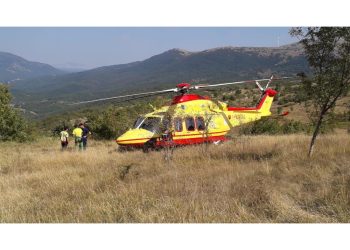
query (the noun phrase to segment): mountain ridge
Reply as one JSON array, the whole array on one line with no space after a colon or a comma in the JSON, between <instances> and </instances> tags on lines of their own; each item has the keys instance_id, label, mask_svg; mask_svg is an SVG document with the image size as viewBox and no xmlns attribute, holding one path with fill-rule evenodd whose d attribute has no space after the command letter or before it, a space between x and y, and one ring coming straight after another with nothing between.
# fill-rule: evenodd
<instances>
[{"instance_id":1,"label":"mountain ridge","mask_svg":"<svg viewBox=\"0 0 350 250\"><path fill-rule=\"evenodd\" d=\"M25 79L33 78L46 75L59 75L64 73L60 70L59 70L48 64L37 62L27 60L19 56L8 52L4 52L0 51L0 82L8 83Z\"/></svg>"},{"instance_id":2,"label":"mountain ridge","mask_svg":"<svg viewBox=\"0 0 350 250\"><path fill-rule=\"evenodd\" d=\"M296 74L302 71L309 72L308 63L299 44L292 44L287 46L275 47L220 47L196 52L192 52L181 49L172 49L144 60L123 64L105 66L85 71L56 76L45 77L17 82L11 85L16 101L22 106L30 106L34 112L39 113L42 108L38 104L40 100L48 100L54 109L61 103L73 102L119 95L134 92L156 90L173 87L179 82L202 83L213 83L270 77L272 73L283 76Z\"/></svg>"}]
</instances>

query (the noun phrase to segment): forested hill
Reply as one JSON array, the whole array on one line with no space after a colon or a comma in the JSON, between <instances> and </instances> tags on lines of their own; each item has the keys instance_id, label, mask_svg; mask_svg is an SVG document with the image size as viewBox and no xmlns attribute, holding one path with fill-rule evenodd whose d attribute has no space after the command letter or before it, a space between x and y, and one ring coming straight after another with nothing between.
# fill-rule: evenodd
<instances>
[{"instance_id":1,"label":"forested hill","mask_svg":"<svg viewBox=\"0 0 350 250\"><path fill-rule=\"evenodd\" d=\"M54 76L62 74L63 72L47 64L36 62L29 61L23 58L13 54L5 52L0 52L0 82L12 82L21 80L25 79L34 78L42 76Z\"/></svg>"}]
</instances>

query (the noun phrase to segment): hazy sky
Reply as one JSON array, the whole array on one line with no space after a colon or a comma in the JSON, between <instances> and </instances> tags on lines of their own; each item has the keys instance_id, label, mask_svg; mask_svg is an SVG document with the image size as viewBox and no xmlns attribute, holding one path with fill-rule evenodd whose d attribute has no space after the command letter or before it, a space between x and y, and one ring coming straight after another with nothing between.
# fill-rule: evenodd
<instances>
[{"instance_id":1,"label":"hazy sky","mask_svg":"<svg viewBox=\"0 0 350 250\"><path fill-rule=\"evenodd\" d=\"M181 28L131 28L127 27L123 28L118 27L114 28L11 28L0 27L0 51L9 52L21 56L28 60L41 62L50 64L57 67L91 68L101 66L116 64L126 63L145 59L173 48L179 48L191 51L198 51L216 47L227 46L261 46L274 47L278 45L288 44L297 41L289 36L289 27L269 28Z\"/></svg>"}]
</instances>

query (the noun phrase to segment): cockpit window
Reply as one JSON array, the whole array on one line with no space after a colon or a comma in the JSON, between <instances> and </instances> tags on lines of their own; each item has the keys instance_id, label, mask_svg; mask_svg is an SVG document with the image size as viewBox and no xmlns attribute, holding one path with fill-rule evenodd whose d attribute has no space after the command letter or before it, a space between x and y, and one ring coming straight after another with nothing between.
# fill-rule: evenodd
<instances>
[{"instance_id":1,"label":"cockpit window","mask_svg":"<svg viewBox=\"0 0 350 250\"><path fill-rule=\"evenodd\" d=\"M152 132L156 132L159 129L161 118L157 117L147 117L141 124L139 127L140 129L144 129Z\"/></svg>"},{"instance_id":2,"label":"cockpit window","mask_svg":"<svg viewBox=\"0 0 350 250\"><path fill-rule=\"evenodd\" d=\"M134 129L138 128L143 121L144 121L145 117L138 117L133 126Z\"/></svg>"}]
</instances>

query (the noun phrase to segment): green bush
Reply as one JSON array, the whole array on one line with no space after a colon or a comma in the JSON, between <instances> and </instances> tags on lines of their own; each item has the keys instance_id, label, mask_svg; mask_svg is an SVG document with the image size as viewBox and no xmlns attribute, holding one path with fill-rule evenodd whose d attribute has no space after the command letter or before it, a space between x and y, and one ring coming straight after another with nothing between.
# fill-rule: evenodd
<instances>
[{"instance_id":1,"label":"green bush","mask_svg":"<svg viewBox=\"0 0 350 250\"><path fill-rule=\"evenodd\" d=\"M278 107L277 109L277 113L280 114L282 114L282 107Z\"/></svg>"},{"instance_id":2,"label":"green bush","mask_svg":"<svg viewBox=\"0 0 350 250\"><path fill-rule=\"evenodd\" d=\"M75 125L70 122L71 121L65 120L63 120L57 123L59 124L57 125L53 128L51 132L52 132L52 136L59 136L61 131L65 130L64 129L64 127L68 127L71 132L73 129L73 125Z\"/></svg>"},{"instance_id":3,"label":"green bush","mask_svg":"<svg viewBox=\"0 0 350 250\"><path fill-rule=\"evenodd\" d=\"M310 128L310 126L306 124L304 124L298 121L294 121L293 120L286 122L281 125L281 132L284 134L289 134L303 132L308 132Z\"/></svg>"},{"instance_id":4,"label":"green bush","mask_svg":"<svg viewBox=\"0 0 350 250\"><path fill-rule=\"evenodd\" d=\"M101 112L94 112L88 115L87 116L88 123L90 129L93 134L94 138L99 139L114 139L126 131L131 127L138 116L152 111L149 105L138 104L140 105L136 105L125 107L120 107L112 106Z\"/></svg>"},{"instance_id":5,"label":"green bush","mask_svg":"<svg viewBox=\"0 0 350 250\"><path fill-rule=\"evenodd\" d=\"M0 84L0 141L9 141L13 140L22 142L31 139L30 128L28 124L15 108L11 106L10 101L11 103L11 96L6 85Z\"/></svg>"},{"instance_id":6,"label":"green bush","mask_svg":"<svg viewBox=\"0 0 350 250\"><path fill-rule=\"evenodd\" d=\"M287 103L289 102L285 99L287 98L284 98L280 97L278 101L278 105L283 105Z\"/></svg>"},{"instance_id":7,"label":"green bush","mask_svg":"<svg viewBox=\"0 0 350 250\"><path fill-rule=\"evenodd\" d=\"M263 119L257 121L249 124L243 125L240 129L240 134L268 134L272 135L279 134L287 134L304 132L308 132L309 130L309 125L301 123L301 122L291 120L283 120L267 118L263 118Z\"/></svg>"}]
</instances>

